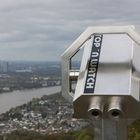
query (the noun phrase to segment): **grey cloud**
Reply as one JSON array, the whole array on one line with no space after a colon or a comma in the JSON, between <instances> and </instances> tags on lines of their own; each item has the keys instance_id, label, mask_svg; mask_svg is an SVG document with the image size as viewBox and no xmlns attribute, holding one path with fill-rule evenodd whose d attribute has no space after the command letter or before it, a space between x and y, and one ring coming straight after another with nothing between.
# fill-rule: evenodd
<instances>
[{"instance_id":1,"label":"grey cloud","mask_svg":"<svg viewBox=\"0 0 140 140\"><path fill-rule=\"evenodd\" d=\"M0 7L0 58L10 59L15 54L16 58L12 59L39 59L56 60L60 59L60 55L88 26L106 25L131 24L140 24L140 17L138 13L140 12L139 6L140 2L137 0L113 0L87 0L89 1L81 0L19 0L2 0Z\"/></svg>"}]
</instances>

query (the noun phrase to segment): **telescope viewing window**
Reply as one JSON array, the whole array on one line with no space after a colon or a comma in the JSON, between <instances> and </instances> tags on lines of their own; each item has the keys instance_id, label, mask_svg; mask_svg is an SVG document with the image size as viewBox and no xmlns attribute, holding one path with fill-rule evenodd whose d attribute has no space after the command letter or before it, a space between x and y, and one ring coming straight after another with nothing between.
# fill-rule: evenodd
<instances>
[{"instance_id":1,"label":"telescope viewing window","mask_svg":"<svg viewBox=\"0 0 140 140\"><path fill-rule=\"evenodd\" d=\"M70 84L70 90L69 88L70 92L74 93L75 91L75 89L78 77L81 64L81 62L83 54L84 47L83 46L71 57L70 62L70 76L69 80Z\"/></svg>"}]
</instances>

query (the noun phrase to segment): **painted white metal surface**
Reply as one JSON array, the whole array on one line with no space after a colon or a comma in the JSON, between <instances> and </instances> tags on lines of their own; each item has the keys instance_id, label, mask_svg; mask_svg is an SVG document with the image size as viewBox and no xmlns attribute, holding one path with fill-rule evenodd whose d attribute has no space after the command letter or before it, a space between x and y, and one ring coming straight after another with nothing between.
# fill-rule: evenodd
<instances>
[{"instance_id":1,"label":"painted white metal surface","mask_svg":"<svg viewBox=\"0 0 140 140\"><path fill-rule=\"evenodd\" d=\"M134 120L140 117L140 63L139 59L140 53L140 37L135 30L133 26L108 26L106 27L89 27L84 33L80 35L78 39L73 42L70 46L62 55L62 93L65 98L73 103L74 111L74 117L79 118L90 118L94 124L95 128L95 139L100 140L127 140L127 124L130 120ZM71 59L78 51L84 43L84 51L81 66L79 72L71 70L70 63ZM70 81L78 77L75 93L70 92ZM96 52L92 50L96 48ZM99 44L96 44L100 40ZM98 41L96 39L97 36Z\"/></svg>"},{"instance_id":2,"label":"painted white metal surface","mask_svg":"<svg viewBox=\"0 0 140 140\"><path fill-rule=\"evenodd\" d=\"M75 54L84 43L91 38L92 35L96 33L97 34L127 34L138 46L140 43L140 37L138 33L134 30L134 26L105 26L101 27L89 27L78 37L79 38L75 40L62 55L62 94L65 98L71 102L72 102L73 98L73 93L69 91L70 82L69 80L70 62L71 57Z\"/></svg>"}]
</instances>

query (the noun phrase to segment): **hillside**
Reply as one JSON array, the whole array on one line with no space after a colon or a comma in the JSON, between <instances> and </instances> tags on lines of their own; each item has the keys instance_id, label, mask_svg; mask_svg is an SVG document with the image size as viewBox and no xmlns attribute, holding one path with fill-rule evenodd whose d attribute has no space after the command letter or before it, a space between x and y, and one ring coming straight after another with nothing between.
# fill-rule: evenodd
<instances>
[{"instance_id":1,"label":"hillside","mask_svg":"<svg viewBox=\"0 0 140 140\"><path fill-rule=\"evenodd\" d=\"M54 140L93 140L94 134L94 130L92 126L87 122L80 120L72 119L72 111L73 113L72 105L67 102L61 95L62 94L58 93L50 96L43 96L42 98L38 99L34 99L30 102L21 106L12 109L6 113L1 115L0 116L0 134L1 132L0 140ZM132 124L132 125L128 127L128 140L140 140L140 120L136 121Z\"/></svg>"}]
</instances>

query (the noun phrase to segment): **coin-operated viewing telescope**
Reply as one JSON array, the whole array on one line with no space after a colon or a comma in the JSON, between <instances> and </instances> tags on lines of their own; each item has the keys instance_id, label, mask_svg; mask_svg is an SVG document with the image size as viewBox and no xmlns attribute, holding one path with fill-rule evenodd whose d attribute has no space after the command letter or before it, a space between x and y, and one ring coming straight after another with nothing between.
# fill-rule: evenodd
<instances>
[{"instance_id":1,"label":"coin-operated viewing telescope","mask_svg":"<svg viewBox=\"0 0 140 140\"><path fill-rule=\"evenodd\" d=\"M140 54L140 37L135 31L133 26L108 26L106 27L89 27L62 55L62 93L64 97L73 102L74 112L74 117L77 118L89 119L92 120L95 127L95 139L112 140L127 140L127 124L131 120L140 119L140 60L139 62ZM71 69L71 59L78 51L82 47L84 47L83 57L82 57L80 69L79 71L75 71ZM75 91L76 92L72 93L71 88L71 83L72 79L77 80Z\"/></svg>"}]
</instances>

